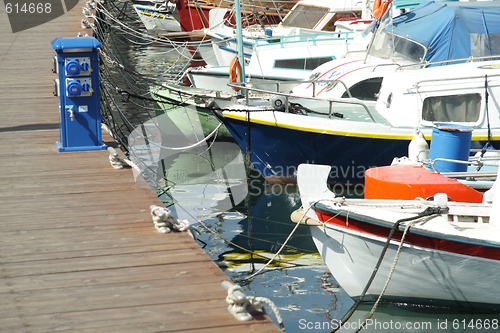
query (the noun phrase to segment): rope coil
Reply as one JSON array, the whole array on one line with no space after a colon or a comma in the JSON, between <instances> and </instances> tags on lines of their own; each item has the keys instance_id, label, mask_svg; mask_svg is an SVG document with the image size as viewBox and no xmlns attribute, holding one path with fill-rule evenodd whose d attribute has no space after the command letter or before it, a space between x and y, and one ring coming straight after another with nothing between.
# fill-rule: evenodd
<instances>
[{"instance_id":1,"label":"rope coil","mask_svg":"<svg viewBox=\"0 0 500 333\"><path fill-rule=\"evenodd\" d=\"M152 205L150 208L153 221L156 229L161 233L169 233L173 231L180 232L186 231L194 240L194 235L192 231L192 227L188 220L179 220L173 216L168 208Z\"/></svg>"},{"instance_id":2,"label":"rope coil","mask_svg":"<svg viewBox=\"0 0 500 333\"><path fill-rule=\"evenodd\" d=\"M228 293L225 301L229 304L228 309L238 320L243 321L253 320L253 318L250 313L256 311L265 313L263 306L265 304L269 305L273 311L279 324L280 328L284 331L284 326L282 318L276 305L270 299L263 297L246 296L243 292L243 288L239 285L233 284L227 281L223 281L222 285L227 289Z\"/></svg>"}]
</instances>

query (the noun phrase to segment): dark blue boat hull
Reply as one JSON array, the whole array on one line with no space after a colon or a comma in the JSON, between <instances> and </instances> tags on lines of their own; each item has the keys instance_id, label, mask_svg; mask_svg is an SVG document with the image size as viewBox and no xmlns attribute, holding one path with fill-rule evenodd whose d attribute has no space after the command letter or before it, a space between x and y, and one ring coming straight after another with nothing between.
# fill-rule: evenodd
<instances>
[{"instance_id":1,"label":"dark blue boat hull","mask_svg":"<svg viewBox=\"0 0 500 333\"><path fill-rule=\"evenodd\" d=\"M333 166L328 181L350 184L359 184L364 182L364 172L370 167L390 165L395 157L407 156L409 140L402 140L371 138L317 133L300 130L283 128L229 118L221 118L237 143L246 154L250 153L251 161L269 183L290 183L296 181L296 172L298 165L303 163L327 165Z\"/></svg>"}]
</instances>

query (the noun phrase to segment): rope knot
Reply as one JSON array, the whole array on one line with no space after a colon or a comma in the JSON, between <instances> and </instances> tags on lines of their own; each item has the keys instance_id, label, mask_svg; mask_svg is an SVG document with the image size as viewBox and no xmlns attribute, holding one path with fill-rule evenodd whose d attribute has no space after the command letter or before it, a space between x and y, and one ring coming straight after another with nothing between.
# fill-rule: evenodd
<instances>
[{"instance_id":1,"label":"rope knot","mask_svg":"<svg viewBox=\"0 0 500 333\"><path fill-rule=\"evenodd\" d=\"M188 220L179 220L173 216L168 208L152 205L150 208L153 221L155 227L159 232L164 233L169 233L173 231L181 232L183 231L187 232L190 236L194 238L194 236L191 230L192 228Z\"/></svg>"},{"instance_id":2,"label":"rope knot","mask_svg":"<svg viewBox=\"0 0 500 333\"><path fill-rule=\"evenodd\" d=\"M257 297L245 295L241 286L233 284L227 281L223 281L222 284L225 289L227 289L228 293L225 301L229 304L228 309L239 321L246 321L254 319L251 314L253 312L258 312L265 313L264 304L266 304L270 306L274 313L281 329L284 330L283 320L276 305L269 299L264 297Z\"/></svg>"}]
</instances>

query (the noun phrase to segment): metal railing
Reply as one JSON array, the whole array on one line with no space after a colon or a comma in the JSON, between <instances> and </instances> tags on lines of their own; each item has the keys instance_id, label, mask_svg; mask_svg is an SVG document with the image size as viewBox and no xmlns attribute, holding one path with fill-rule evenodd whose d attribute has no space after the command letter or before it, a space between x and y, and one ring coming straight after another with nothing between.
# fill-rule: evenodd
<instances>
[{"instance_id":1,"label":"metal railing","mask_svg":"<svg viewBox=\"0 0 500 333\"><path fill-rule=\"evenodd\" d=\"M303 99L327 102L329 106L329 119L332 115L333 107L333 103L354 105L361 106L366 112L372 121L372 122L377 123L366 104L358 100L333 99L329 98L320 98L316 96L316 84L342 84L346 90L349 97L353 98L346 84L340 80L323 80L319 81L313 80L304 80L298 81L292 80L290 81L271 81L268 83L259 82L258 84L276 84L276 91L262 89L254 87L249 83L227 83L231 87L243 90L243 94L245 98L246 105L249 106L249 92L252 91L262 95L276 95L283 96L285 100L285 112L289 112L289 98L298 99ZM306 96L280 92L281 82L288 84L305 84L309 83L313 85L312 96Z\"/></svg>"}]
</instances>

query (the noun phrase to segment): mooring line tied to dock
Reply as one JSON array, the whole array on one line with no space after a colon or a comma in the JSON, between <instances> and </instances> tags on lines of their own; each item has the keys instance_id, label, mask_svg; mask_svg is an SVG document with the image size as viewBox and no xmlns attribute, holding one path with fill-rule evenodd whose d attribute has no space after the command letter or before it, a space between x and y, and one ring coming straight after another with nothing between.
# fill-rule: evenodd
<instances>
[{"instance_id":1,"label":"mooring line tied to dock","mask_svg":"<svg viewBox=\"0 0 500 333\"><path fill-rule=\"evenodd\" d=\"M246 321L253 320L252 313L265 313L264 304L270 306L274 313L281 329L284 331L284 326L282 318L276 305L269 299L265 297L260 297L248 296L243 292L243 288L240 286L224 280L221 284L227 290L228 294L225 301L229 304L228 309L233 316L240 321Z\"/></svg>"},{"instance_id":2,"label":"mooring line tied to dock","mask_svg":"<svg viewBox=\"0 0 500 333\"><path fill-rule=\"evenodd\" d=\"M150 208L153 221L155 227L158 231L162 233L179 232L187 232L194 240L195 238L193 231L197 232L191 225L188 220L179 220L171 214L171 212L168 208L155 205L151 205Z\"/></svg>"}]
</instances>

